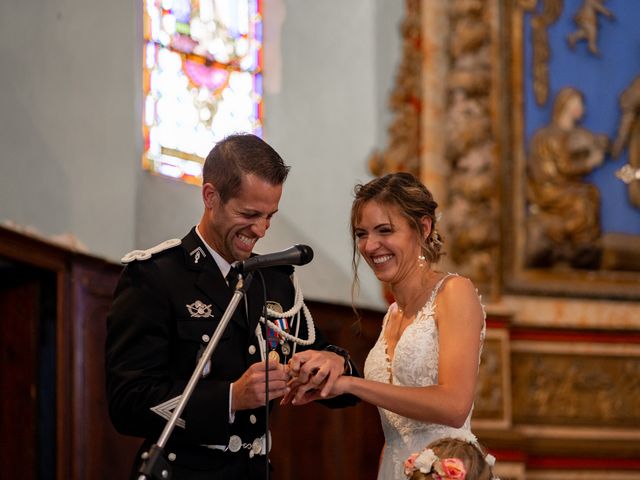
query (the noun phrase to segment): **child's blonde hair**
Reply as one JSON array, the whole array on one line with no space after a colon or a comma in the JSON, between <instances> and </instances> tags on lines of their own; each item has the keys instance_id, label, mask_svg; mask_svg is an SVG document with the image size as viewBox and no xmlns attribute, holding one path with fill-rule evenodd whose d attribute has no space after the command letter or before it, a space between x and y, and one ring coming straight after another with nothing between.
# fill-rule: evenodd
<instances>
[{"instance_id":1,"label":"child's blonde hair","mask_svg":"<svg viewBox=\"0 0 640 480\"><path fill-rule=\"evenodd\" d=\"M482 446L476 442L471 442L455 438L442 438L431 443L426 447L424 451L431 450L436 457L438 462L448 459L457 459L463 463L466 473L463 478L466 480L488 480L495 479L492 469L492 466L495 460L492 455L488 455ZM456 478L434 474L434 470L425 473L416 468L412 473L405 471L410 480L432 480L435 478Z\"/></svg>"}]
</instances>

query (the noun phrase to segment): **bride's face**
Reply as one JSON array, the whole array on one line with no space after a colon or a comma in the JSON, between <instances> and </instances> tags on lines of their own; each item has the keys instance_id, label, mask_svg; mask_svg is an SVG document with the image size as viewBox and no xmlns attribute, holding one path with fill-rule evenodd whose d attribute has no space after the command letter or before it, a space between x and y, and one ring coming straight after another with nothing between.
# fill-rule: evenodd
<instances>
[{"instance_id":1,"label":"bride's face","mask_svg":"<svg viewBox=\"0 0 640 480\"><path fill-rule=\"evenodd\" d=\"M384 205L372 200L364 204L354 230L358 250L379 280L393 285L399 282L419 269L418 260L421 250L418 235L396 206Z\"/></svg>"}]
</instances>

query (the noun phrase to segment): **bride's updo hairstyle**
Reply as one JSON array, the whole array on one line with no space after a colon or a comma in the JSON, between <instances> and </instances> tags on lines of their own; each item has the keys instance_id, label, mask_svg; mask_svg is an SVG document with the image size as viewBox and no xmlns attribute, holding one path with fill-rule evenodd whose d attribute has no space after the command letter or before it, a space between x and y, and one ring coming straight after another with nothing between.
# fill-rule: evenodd
<instances>
[{"instance_id":1,"label":"bride's updo hairstyle","mask_svg":"<svg viewBox=\"0 0 640 480\"><path fill-rule=\"evenodd\" d=\"M397 207L400 212L407 220L410 226L416 233L417 238L421 245L423 260L430 263L435 263L445 254L442 250L443 240L436 228L437 219L435 211L438 205L430 191L414 176L409 173L402 172L388 174L382 177L374 179L365 184L359 184L354 187L354 199L351 212L350 225L353 251L352 262L354 274L351 293L353 305L359 287L358 266L360 256L358 252L355 232L356 226L360 221L364 205L372 200L386 206ZM431 219L431 230L428 237L424 238L422 226L422 220L425 216Z\"/></svg>"},{"instance_id":2,"label":"bride's updo hairstyle","mask_svg":"<svg viewBox=\"0 0 640 480\"><path fill-rule=\"evenodd\" d=\"M357 243L355 235L355 228L360 220L363 207L368 202L373 200L383 205L395 206L406 219L411 227L416 233L422 248L422 254L428 263L436 263L444 253L442 249L442 238L436 228L437 221L435 212L438 205L430 191L412 174L404 172L388 174L364 184L357 184L354 189L354 200L352 205L350 225L353 244L354 266L357 258ZM428 237L424 238L422 231L422 220L425 216L431 219L431 231Z\"/></svg>"}]
</instances>

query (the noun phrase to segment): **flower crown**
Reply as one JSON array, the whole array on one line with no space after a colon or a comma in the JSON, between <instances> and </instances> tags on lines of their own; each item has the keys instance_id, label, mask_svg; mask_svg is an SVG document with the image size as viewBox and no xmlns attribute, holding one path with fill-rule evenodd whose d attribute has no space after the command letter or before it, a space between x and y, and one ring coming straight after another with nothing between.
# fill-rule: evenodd
<instances>
[{"instance_id":1,"label":"flower crown","mask_svg":"<svg viewBox=\"0 0 640 480\"><path fill-rule=\"evenodd\" d=\"M463 461L459 458L448 458L440 459L431 448L425 448L420 452L411 454L404 464L404 472L407 477L411 477L414 472L419 471L424 474L430 474L434 480L465 480L466 474L466 469ZM495 463L495 456L488 454L484 457L487 464L492 467ZM493 480L499 480L498 477L493 476Z\"/></svg>"},{"instance_id":2,"label":"flower crown","mask_svg":"<svg viewBox=\"0 0 640 480\"><path fill-rule=\"evenodd\" d=\"M414 453L408 457L404 464L404 473L409 478L414 472L419 471L425 474L431 473L434 480L465 480L466 472L465 466L461 459L457 458L448 458L440 459L431 448L425 448L422 452Z\"/></svg>"}]
</instances>

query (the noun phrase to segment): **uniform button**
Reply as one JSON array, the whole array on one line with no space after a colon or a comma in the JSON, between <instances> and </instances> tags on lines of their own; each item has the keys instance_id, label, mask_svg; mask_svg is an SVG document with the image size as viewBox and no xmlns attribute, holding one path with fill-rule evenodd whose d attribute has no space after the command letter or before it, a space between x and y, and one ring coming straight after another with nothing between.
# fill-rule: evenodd
<instances>
[{"instance_id":1,"label":"uniform button","mask_svg":"<svg viewBox=\"0 0 640 480\"><path fill-rule=\"evenodd\" d=\"M202 339L205 343L209 342L210 338L208 335L204 334L203 336L202 334Z\"/></svg>"},{"instance_id":2,"label":"uniform button","mask_svg":"<svg viewBox=\"0 0 640 480\"><path fill-rule=\"evenodd\" d=\"M251 414L249 419L251 424L255 424L257 420L255 415Z\"/></svg>"},{"instance_id":3,"label":"uniform button","mask_svg":"<svg viewBox=\"0 0 640 480\"><path fill-rule=\"evenodd\" d=\"M249 354L253 355L256 351L256 347L254 345L250 345L248 349Z\"/></svg>"},{"instance_id":4,"label":"uniform button","mask_svg":"<svg viewBox=\"0 0 640 480\"><path fill-rule=\"evenodd\" d=\"M240 437L236 435L232 435L229 440L228 447L229 450L234 453L239 451L242 447L242 441Z\"/></svg>"},{"instance_id":5,"label":"uniform button","mask_svg":"<svg viewBox=\"0 0 640 480\"><path fill-rule=\"evenodd\" d=\"M168 458L171 461L175 461L176 457L176 454L174 453L169 453Z\"/></svg>"},{"instance_id":6,"label":"uniform button","mask_svg":"<svg viewBox=\"0 0 640 480\"><path fill-rule=\"evenodd\" d=\"M255 439L252 444L251 452L255 454L260 454L262 450L262 445L260 439Z\"/></svg>"}]
</instances>

